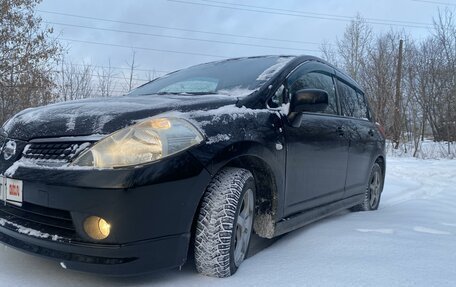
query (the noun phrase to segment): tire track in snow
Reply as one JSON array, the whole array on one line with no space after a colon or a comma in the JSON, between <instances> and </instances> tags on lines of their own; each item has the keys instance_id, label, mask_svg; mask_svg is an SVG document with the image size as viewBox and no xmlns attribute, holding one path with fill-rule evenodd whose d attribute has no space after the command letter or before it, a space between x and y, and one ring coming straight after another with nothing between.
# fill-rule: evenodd
<instances>
[{"instance_id":1,"label":"tire track in snow","mask_svg":"<svg viewBox=\"0 0 456 287\"><path fill-rule=\"evenodd\" d=\"M456 164L454 169L442 168L442 161L429 161L431 166L427 165L420 166L417 170L416 159L396 159L392 158L389 162L386 173L385 186L382 195L383 199L379 208L387 208L410 201L411 200L432 198L440 194L449 188L456 186Z\"/></svg>"}]
</instances>

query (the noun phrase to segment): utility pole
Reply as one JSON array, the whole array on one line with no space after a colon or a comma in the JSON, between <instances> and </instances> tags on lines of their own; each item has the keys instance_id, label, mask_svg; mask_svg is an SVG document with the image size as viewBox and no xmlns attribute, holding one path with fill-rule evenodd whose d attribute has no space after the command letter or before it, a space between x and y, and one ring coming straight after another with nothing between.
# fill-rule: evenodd
<instances>
[{"instance_id":1,"label":"utility pole","mask_svg":"<svg viewBox=\"0 0 456 287\"><path fill-rule=\"evenodd\" d=\"M131 91L132 87L133 76L135 67L134 65L135 63L135 53L136 55L135 51L133 51L132 58L131 68L130 72L129 81L129 91Z\"/></svg>"},{"instance_id":2,"label":"utility pole","mask_svg":"<svg viewBox=\"0 0 456 287\"><path fill-rule=\"evenodd\" d=\"M443 124L446 124L447 132L447 145L448 155L449 157L451 153L450 144L450 122L448 121Z\"/></svg>"},{"instance_id":3,"label":"utility pole","mask_svg":"<svg viewBox=\"0 0 456 287\"><path fill-rule=\"evenodd\" d=\"M403 40L401 39L399 43L399 50L397 66L395 99L394 112L393 134L393 138L394 148L398 149L400 141L401 133L402 120L401 119L401 99L402 101L401 92L402 67L403 49Z\"/></svg>"}]
</instances>

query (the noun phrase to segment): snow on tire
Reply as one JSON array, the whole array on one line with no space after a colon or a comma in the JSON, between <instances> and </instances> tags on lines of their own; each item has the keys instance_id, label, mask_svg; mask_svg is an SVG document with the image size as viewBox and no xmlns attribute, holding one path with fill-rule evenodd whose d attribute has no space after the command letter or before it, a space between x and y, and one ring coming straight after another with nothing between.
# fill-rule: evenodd
<instances>
[{"instance_id":1,"label":"snow on tire","mask_svg":"<svg viewBox=\"0 0 456 287\"><path fill-rule=\"evenodd\" d=\"M255 185L253 176L250 171L240 168L230 168L223 169L216 174L207 188L202 200L196 227L195 242L195 260L197 271L202 274L209 276L222 278L234 274L246 255L252 230L255 200L254 196L255 192Z\"/></svg>"}]
</instances>

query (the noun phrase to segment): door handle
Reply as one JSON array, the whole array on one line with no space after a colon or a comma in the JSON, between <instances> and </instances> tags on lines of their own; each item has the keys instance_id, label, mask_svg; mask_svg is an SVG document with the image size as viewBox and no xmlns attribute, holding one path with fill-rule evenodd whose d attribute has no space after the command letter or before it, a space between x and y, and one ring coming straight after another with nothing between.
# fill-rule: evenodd
<instances>
[{"instance_id":1,"label":"door handle","mask_svg":"<svg viewBox=\"0 0 456 287\"><path fill-rule=\"evenodd\" d=\"M371 128L368 132L368 133L370 136L374 136L374 132Z\"/></svg>"},{"instance_id":2,"label":"door handle","mask_svg":"<svg viewBox=\"0 0 456 287\"><path fill-rule=\"evenodd\" d=\"M336 131L337 131L337 133L341 136L343 136L345 132L343 127L338 127Z\"/></svg>"}]
</instances>

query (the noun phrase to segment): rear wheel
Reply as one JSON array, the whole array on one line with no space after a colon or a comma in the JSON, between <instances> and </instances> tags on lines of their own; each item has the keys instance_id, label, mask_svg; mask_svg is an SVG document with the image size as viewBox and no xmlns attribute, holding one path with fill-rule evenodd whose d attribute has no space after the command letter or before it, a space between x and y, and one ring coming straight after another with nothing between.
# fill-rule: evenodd
<instances>
[{"instance_id":1,"label":"rear wheel","mask_svg":"<svg viewBox=\"0 0 456 287\"><path fill-rule=\"evenodd\" d=\"M225 168L218 173L213 179L209 185L203 197L196 227L195 242L195 260L197 271L207 276L220 277L227 277L234 274L245 258L249 245L252 231L255 203L255 189L254 178L250 171L240 168Z\"/></svg>"},{"instance_id":2,"label":"rear wheel","mask_svg":"<svg viewBox=\"0 0 456 287\"><path fill-rule=\"evenodd\" d=\"M363 202L351 208L352 211L365 211L374 210L378 209L380 201L383 188L383 183L384 177L381 168L378 163L375 163L372 168L367 184Z\"/></svg>"}]
</instances>

